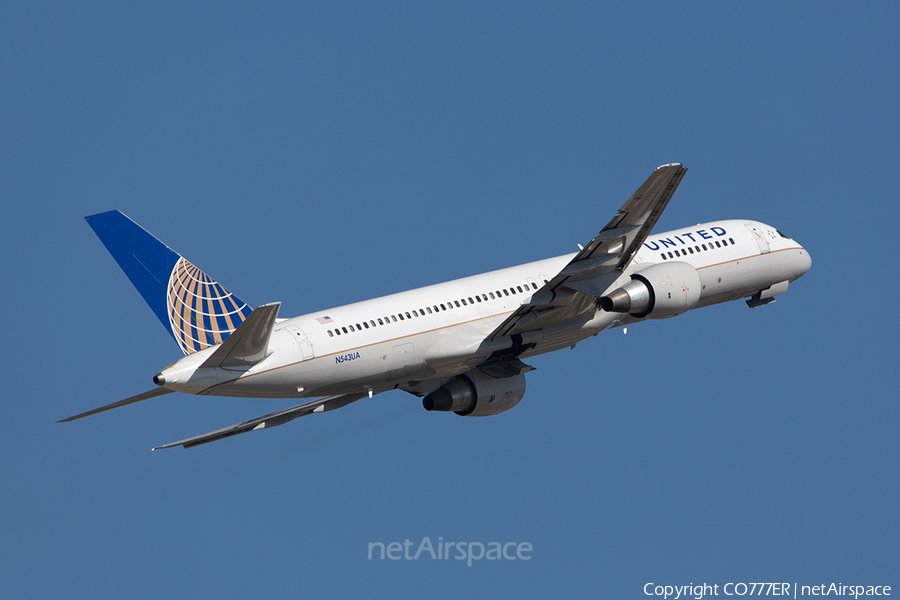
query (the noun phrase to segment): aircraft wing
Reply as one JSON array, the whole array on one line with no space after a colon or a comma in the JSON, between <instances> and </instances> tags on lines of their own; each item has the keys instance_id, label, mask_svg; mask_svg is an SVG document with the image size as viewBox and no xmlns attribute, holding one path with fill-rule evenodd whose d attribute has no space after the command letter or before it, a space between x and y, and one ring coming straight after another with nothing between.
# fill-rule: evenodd
<instances>
[{"instance_id":1,"label":"aircraft wing","mask_svg":"<svg viewBox=\"0 0 900 600\"><path fill-rule=\"evenodd\" d=\"M502 336L519 334L568 321L595 308L595 298L601 296L629 265L663 212L687 170L681 164L669 164L658 167L618 211L612 219L558 274L535 293L528 304L520 306L487 338L492 340Z\"/></svg>"},{"instance_id":2,"label":"aircraft wing","mask_svg":"<svg viewBox=\"0 0 900 600\"><path fill-rule=\"evenodd\" d=\"M278 426L291 421L297 418L317 412L323 412L340 408L367 396L366 392L324 397L234 425L204 434L152 448L152 450L169 448L180 446L187 448L215 441L251 431Z\"/></svg>"}]
</instances>

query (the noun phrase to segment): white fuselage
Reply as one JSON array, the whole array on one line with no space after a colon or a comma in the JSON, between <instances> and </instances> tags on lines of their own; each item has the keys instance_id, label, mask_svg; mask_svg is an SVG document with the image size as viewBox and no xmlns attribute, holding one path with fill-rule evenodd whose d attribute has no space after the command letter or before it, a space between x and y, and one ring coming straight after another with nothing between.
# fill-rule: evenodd
<instances>
[{"instance_id":1,"label":"white fuselage","mask_svg":"<svg viewBox=\"0 0 900 600\"><path fill-rule=\"evenodd\" d=\"M212 347L188 356L168 368L182 374L166 387L187 393L250 397L307 397L364 392L377 392L400 386L415 393L429 393L444 380L472 369L491 355L514 344L509 335L489 342L485 341L504 320L566 266L574 255L564 255L279 321L269 343L269 356L248 370L208 369L204 376L193 372L217 348ZM650 236L611 290L651 265L673 261L687 262L699 272L702 289L696 308L747 297L776 284L795 280L809 269L811 261L807 252L796 242L780 234L775 228L755 221L731 220L707 223ZM598 307L591 313L548 330L530 331L523 335L532 347L520 356L525 358L574 345L608 328L626 325L639 320L627 314L606 312ZM426 388L415 388L420 380Z\"/></svg>"}]
</instances>

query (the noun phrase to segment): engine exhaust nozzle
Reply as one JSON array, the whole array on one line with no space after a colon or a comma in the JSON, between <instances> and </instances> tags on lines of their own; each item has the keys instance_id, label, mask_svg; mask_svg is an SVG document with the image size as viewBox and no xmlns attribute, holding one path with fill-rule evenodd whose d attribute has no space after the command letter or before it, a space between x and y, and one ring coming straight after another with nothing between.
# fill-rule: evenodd
<instances>
[{"instance_id":1,"label":"engine exhaust nozzle","mask_svg":"<svg viewBox=\"0 0 900 600\"><path fill-rule=\"evenodd\" d=\"M615 290L608 295L600 298L599 301L600 306L605 312L628 313L643 313L651 306L652 300L650 289L641 279L634 279L625 285Z\"/></svg>"}]
</instances>

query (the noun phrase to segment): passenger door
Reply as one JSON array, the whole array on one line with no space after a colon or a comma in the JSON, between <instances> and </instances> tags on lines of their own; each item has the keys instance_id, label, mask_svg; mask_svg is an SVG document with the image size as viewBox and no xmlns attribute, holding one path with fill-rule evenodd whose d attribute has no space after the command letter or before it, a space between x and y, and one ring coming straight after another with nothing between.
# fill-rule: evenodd
<instances>
[{"instance_id":1,"label":"passenger door","mask_svg":"<svg viewBox=\"0 0 900 600\"><path fill-rule=\"evenodd\" d=\"M770 252L770 248L766 239L763 231L762 231L754 225L750 224L745 224L745 226L753 235L756 240L760 250L761 254L765 254Z\"/></svg>"},{"instance_id":2,"label":"passenger door","mask_svg":"<svg viewBox=\"0 0 900 600\"><path fill-rule=\"evenodd\" d=\"M315 356L313 346L307 335L298 327L294 325L289 325L284 328L292 335L294 340L300 347L302 355L304 361L313 359Z\"/></svg>"}]
</instances>

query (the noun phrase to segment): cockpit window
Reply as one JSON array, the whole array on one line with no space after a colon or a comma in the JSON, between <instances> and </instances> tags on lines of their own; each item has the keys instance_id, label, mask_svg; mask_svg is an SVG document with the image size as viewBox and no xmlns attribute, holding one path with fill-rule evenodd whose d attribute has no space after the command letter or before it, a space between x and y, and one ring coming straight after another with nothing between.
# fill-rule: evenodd
<instances>
[{"instance_id":1,"label":"cockpit window","mask_svg":"<svg viewBox=\"0 0 900 600\"><path fill-rule=\"evenodd\" d=\"M776 230L778 234L782 237L786 239L792 239L780 230Z\"/></svg>"}]
</instances>

